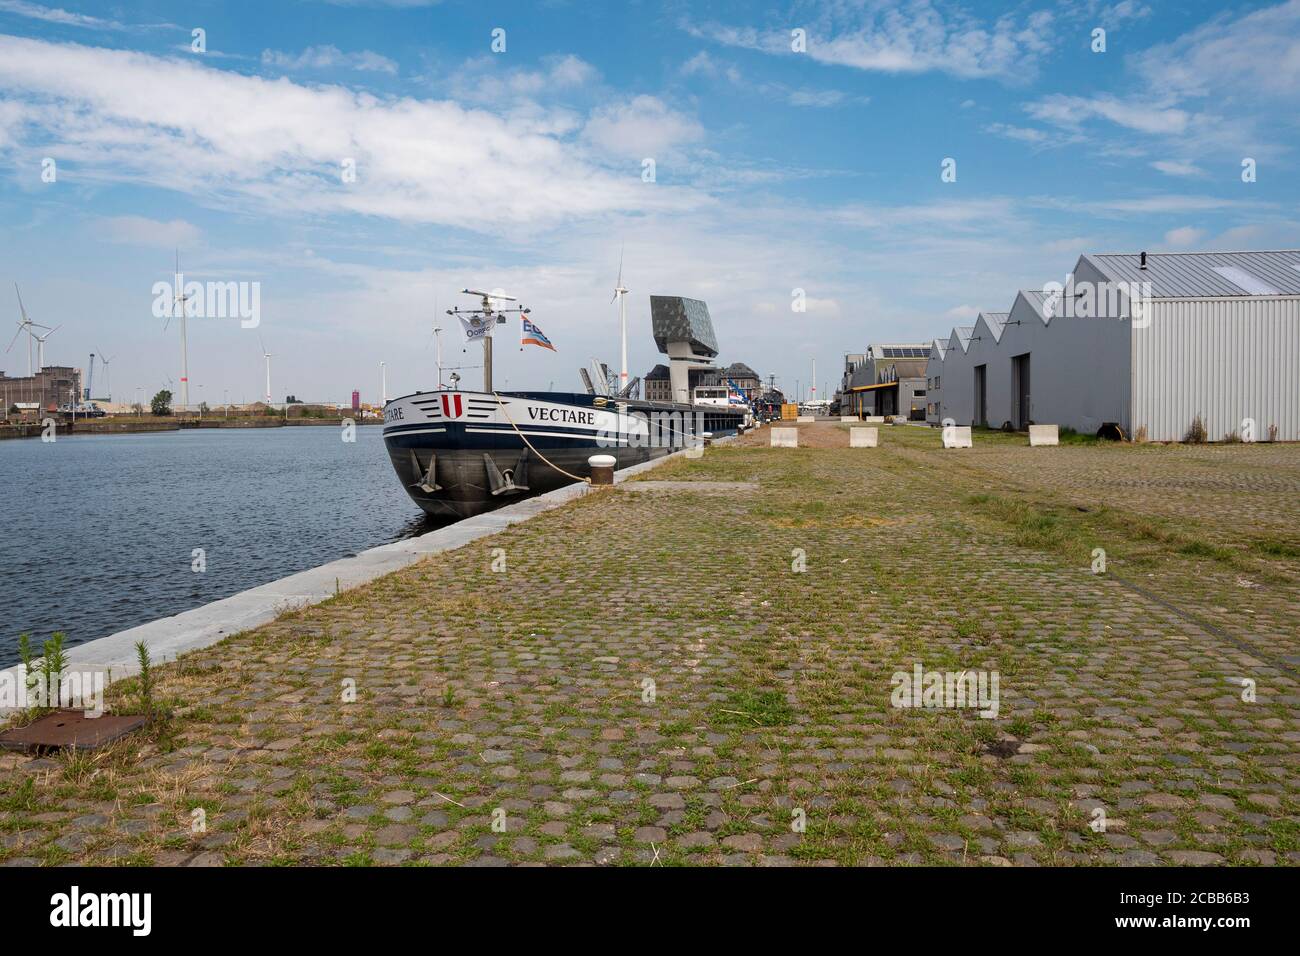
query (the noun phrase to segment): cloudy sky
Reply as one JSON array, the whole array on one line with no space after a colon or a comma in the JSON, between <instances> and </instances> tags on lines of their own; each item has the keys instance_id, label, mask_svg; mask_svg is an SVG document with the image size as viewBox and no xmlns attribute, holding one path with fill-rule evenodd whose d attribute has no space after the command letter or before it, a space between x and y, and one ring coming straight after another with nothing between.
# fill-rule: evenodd
<instances>
[{"instance_id":1,"label":"cloudy sky","mask_svg":"<svg viewBox=\"0 0 1300 956\"><path fill-rule=\"evenodd\" d=\"M828 0L760 8L751 2L509 3L410 0L88 3L0 0L0 213L4 323L17 320L16 281L33 320L62 327L46 344L46 363L86 366L88 352L108 352L113 398L128 401L179 379L179 339L152 311L154 283L169 278L176 246L188 280L261 283L261 328L212 317L189 322L191 400L256 400L263 390L260 336L273 357L274 397L345 401L354 387L374 401L386 361L390 396L434 383L433 323L465 287L503 288L521 297L559 352L518 351L516 325L498 332L496 386L577 388L577 366L618 357L617 310L610 302L622 248L634 375L658 361L649 331L649 294L681 294L708 301L726 361L745 361L792 392L817 360L818 386L836 381L844 354L881 341L929 341L982 309L1005 310L1018 290L1062 279L1080 253L1300 247L1296 151L1300 106L1300 3L1029 2L1013 4ZM449 327L445 364L478 364ZM26 373L21 341L0 363L10 375ZM1242 160L1255 160L1256 182L1242 182ZM956 181L943 181L944 160L955 160ZM804 290L806 312L792 311L795 290Z\"/></svg>"}]
</instances>

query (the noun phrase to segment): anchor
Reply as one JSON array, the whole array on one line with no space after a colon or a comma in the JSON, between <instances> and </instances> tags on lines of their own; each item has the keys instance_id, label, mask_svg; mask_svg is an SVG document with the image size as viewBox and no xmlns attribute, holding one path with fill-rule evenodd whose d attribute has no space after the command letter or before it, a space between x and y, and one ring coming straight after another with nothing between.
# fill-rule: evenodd
<instances>
[{"instance_id":1,"label":"anchor","mask_svg":"<svg viewBox=\"0 0 1300 956\"><path fill-rule=\"evenodd\" d=\"M428 494L443 490L436 482L436 454L431 454L427 471L421 468L414 449L409 449L410 460L416 480L410 483L409 487L417 488Z\"/></svg>"},{"instance_id":2,"label":"anchor","mask_svg":"<svg viewBox=\"0 0 1300 956\"><path fill-rule=\"evenodd\" d=\"M503 470L499 469L490 455L485 452L483 456L486 472L492 496L511 494L529 490L527 483L527 470L528 450L523 450L513 467Z\"/></svg>"}]
</instances>

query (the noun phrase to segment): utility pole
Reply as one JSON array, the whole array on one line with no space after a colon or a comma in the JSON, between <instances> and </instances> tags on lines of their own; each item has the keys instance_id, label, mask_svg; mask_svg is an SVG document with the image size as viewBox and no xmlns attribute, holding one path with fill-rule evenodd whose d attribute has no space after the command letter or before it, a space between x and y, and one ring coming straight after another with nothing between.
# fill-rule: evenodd
<instances>
[{"instance_id":1,"label":"utility pole","mask_svg":"<svg viewBox=\"0 0 1300 956\"><path fill-rule=\"evenodd\" d=\"M482 337L483 347L483 386L484 392L492 393L492 331L490 328L487 333Z\"/></svg>"}]
</instances>

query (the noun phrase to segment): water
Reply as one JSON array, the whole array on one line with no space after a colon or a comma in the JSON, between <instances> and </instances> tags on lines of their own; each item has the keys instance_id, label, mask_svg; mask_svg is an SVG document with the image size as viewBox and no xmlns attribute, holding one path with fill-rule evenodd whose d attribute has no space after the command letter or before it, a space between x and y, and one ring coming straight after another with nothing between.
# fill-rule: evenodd
<instances>
[{"instance_id":1,"label":"water","mask_svg":"<svg viewBox=\"0 0 1300 956\"><path fill-rule=\"evenodd\" d=\"M50 444L34 439L0 440L0 485L4 491L0 541L0 667L17 661L17 636L27 630L37 646L54 631L63 630L70 646L199 606L281 577L439 526L426 520L401 487L384 450L380 427L357 427L355 444L342 442L339 427L305 426L255 429L203 429L141 434L65 436ZM194 573L192 551L205 550L206 572Z\"/></svg>"}]
</instances>

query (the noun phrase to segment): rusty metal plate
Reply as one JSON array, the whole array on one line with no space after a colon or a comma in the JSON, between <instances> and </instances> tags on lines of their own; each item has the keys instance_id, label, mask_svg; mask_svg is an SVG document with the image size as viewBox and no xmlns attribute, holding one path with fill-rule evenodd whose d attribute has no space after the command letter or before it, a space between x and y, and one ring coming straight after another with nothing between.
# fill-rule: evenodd
<instances>
[{"instance_id":1,"label":"rusty metal plate","mask_svg":"<svg viewBox=\"0 0 1300 956\"><path fill-rule=\"evenodd\" d=\"M88 718L82 710L59 710L22 727L0 732L0 748L29 752L38 752L71 748L77 750L93 750L111 743L144 726L148 719L141 715L104 715Z\"/></svg>"}]
</instances>

